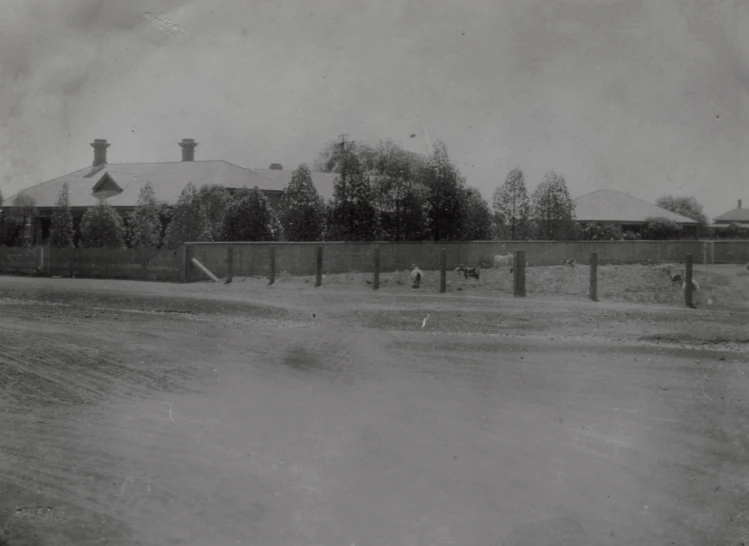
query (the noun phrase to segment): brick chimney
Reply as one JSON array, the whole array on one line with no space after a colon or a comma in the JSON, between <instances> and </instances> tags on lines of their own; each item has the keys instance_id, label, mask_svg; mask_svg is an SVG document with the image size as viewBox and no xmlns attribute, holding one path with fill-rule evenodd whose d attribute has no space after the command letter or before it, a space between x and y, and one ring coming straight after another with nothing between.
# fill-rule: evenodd
<instances>
[{"instance_id":1,"label":"brick chimney","mask_svg":"<svg viewBox=\"0 0 749 546\"><path fill-rule=\"evenodd\" d=\"M742 208L742 201L743 200L739 199L737 204L737 208L740 209Z\"/></svg>"},{"instance_id":2,"label":"brick chimney","mask_svg":"<svg viewBox=\"0 0 749 546\"><path fill-rule=\"evenodd\" d=\"M90 144L94 149L94 157L93 166L96 167L108 164L107 163L107 154L106 150L111 145L104 139L94 139L94 142Z\"/></svg>"},{"instance_id":3,"label":"brick chimney","mask_svg":"<svg viewBox=\"0 0 749 546\"><path fill-rule=\"evenodd\" d=\"M278 163L271 163L269 167L270 170L281 170L283 169L282 164Z\"/></svg>"},{"instance_id":4,"label":"brick chimney","mask_svg":"<svg viewBox=\"0 0 749 546\"><path fill-rule=\"evenodd\" d=\"M182 149L182 161L194 161L194 150L198 143L194 139L188 138L183 138L179 145Z\"/></svg>"}]
</instances>

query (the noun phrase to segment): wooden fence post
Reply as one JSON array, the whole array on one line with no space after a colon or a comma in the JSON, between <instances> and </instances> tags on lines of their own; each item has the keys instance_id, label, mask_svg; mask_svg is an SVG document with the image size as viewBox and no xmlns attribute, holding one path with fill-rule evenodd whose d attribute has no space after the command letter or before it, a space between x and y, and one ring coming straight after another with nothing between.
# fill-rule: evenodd
<instances>
[{"instance_id":1,"label":"wooden fence post","mask_svg":"<svg viewBox=\"0 0 749 546\"><path fill-rule=\"evenodd\" d=\"M440 253L440 282L439 289L440 293L446 293L446 277L447 251L443 248Z\"/></svg>"},{"instance_id":2,"label":"wooden fence post","mask_svg":"<svg viewBox=\"0 0 749 546\"><path fill-rule=\"evenodd\" d=\"M685 291L684 289L685 297L685 303L687 307L692 308L693 306L692 280L693 276L693 257L691 254L687 254L685 264Z\"/></svg>"},{"instance_id":3,"label":"wooden fence post","mask_svg":"<svg viewBox=\"0 0 749 546\"><path fill-rule=\"evenodd\" d=\"M275 283L276 263L275 246L271 245L269 248L269 258L270 264L269 279L269 286Z\"/></svg>"},{"instance_id":4,"label":"wooden fence post","mask_svg":"<svg viewBox=\"0 0 749 546\"><path fill-rule=\"evenodd\" d=\"M187 243L182 245L182 257L183 261L182 266L182 279L183 283L187 283L189 278L190 257L189 256L189 247Z\"/></svg>"},{"instance_id":5,"label":"wooden fence post","mask_svg":"<svg viewBox=\"0 0 749 546\"><path fill-rule=\"evenodd\" d=\"M589 296L592 301L598 301L597 296L598 276L597 278L598 264L598 251L592 251L590 257L590 283Z\"/></svg>"},{"instance_id":6,"label":"wooden fence post","mask_svg":"<svg viewBox=\"0 0 749 546\"><path fill-rule=\"evenodd\" d=\"M376 290L379 288L380 280L380 250L377 246L373 249L374 269L373 289Z\"/></svg>"},{"instance_id":7,"label":"wooden fence post","mask_svg":"<svg viewBox=\"0 0 749 546\"><path fill-rule=\"evenodd\" d=\"M234 249L230 246L227 251L227 283L233 281L234 257Z\"/></svg>"},{"instance_id":8,"label":"wooden fence post","mask_svg":"<svg viewBox=\"0 0 749 546\"><path fill-rule=\"evenodd\" d=\"M514 281L514 297L525 297L526 293L525 280L526 282L525 267L525 250L519 250L515 252L513 267L514 271L513 279Z\"/></svg>"},{"instance_id":9,"label":"wooden fence post","mask_svg":"<svg viewBox=\"0 0 749 546\"><path fill-rule=\"evenodd\" d=\"M149 263L148 250L145 248L141 248L140 251L141 264L142 272L142 276L144 279L148 278L147 271Z\"/></svg>"},{"instance_id":10,"label":"wooden fence post","mask_svg":"<svg viewBox=\"0 0 749 546\"><path fill-rule=\"evenodd\" d=\"M315 286L317 287L321 286L322 280L323 251L323 247L319 245L316 249L316 277Z\"/></svg>"}]
</instances>

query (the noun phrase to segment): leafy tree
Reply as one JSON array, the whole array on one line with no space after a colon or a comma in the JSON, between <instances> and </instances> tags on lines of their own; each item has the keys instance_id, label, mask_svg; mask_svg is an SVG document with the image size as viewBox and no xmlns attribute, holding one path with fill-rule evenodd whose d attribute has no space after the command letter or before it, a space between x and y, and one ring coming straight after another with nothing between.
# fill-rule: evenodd
<instances>
[{"instance_id":1,"label":"leafy tree","mask_svg":"<svg viewBox=\"0 0 749 546\"><path fill-rule=\"evenodd\" d=\"M694 220L698 223L697 228L698 235L706 235L708 231L709 220L703 212L703 206L697 199L692 196L680 196L664 195L656 200L656 205L667 210Z\"/></svg>"},{"instance_id":2,"label":"leafy tree","mask_svg":"<svg viewBox=\"0 0 749 546\"><path fill-rule=\"evenodd\" d=\"M438 142L434 148L434 152L423 170L423 180L427 190L428 222L431 236L435 241L444 240L459 240L463 231L465 213L463 209L465 181L456 167L449 159L446 145L442 142Z\"/></svg>"},{"instance_id":3,"label":"leafy tree","mask_svg":"<svg viewBox=\"0 0 749 546\"><path fill-rule=\"evenodd\" d=\"M515 168L509 172L505 182L494 191L492 202L494 214L499 237L512 240L521 239L527 239L530 235L529 231L530 203L522 170Z\"/></svg>"},{"instance_id":4,"label":"leafy tree","mask_svg":"<svg viewBox=\"0 0 749 546\"><path fill-rule=\"evenodd\" d=\"M329 141L320 153L314 164L314 168L318 171L341 174L351 157L355 156L363 171L368 172L375 169L377 152L373 147L354 141L343 142Z\"/></svg>"},{"instance_id":5,"label":"leafy tree","mask_svg":"<svg viewBox=\"0 0 749 546\"><path fill-rule=\"evenodd\" d=\"M311 173L306 164L301 164L293 173L290 181L284 190L280 200L278 216L287 240L292 241L318 241L322 239L325 225L325 202L320 196L312 181Z\"/></svg>"},{"instance_id":6,"label":"leafy tree","mask_svg":"<svg viewBox=\"0 0 749 546\"><path fill-rule=\"evenodd\" d=\"M491 240L493 233L492 213L488 203L481 195L477 189L469 187L464 190L464 198L463 209L464 218L463 231L463 239L470 241Z\"/></svg>"},{"instance_id":7,"label":"leafy tree","mask_svg":"<svg viewBox=\"0 0 749 546\"><path fill-rule=\"evenodd\" d=\"M164 247L166 235L166 231L172 219L174 210L174 206L167 203L160 203L157 207L157 212L160 224L160 229L159 234L161 243L160 247Z\"/></svg>"},{"instance_id":8,"label":"leafy tree","mask_svg":"<svg viewBox=\"0 0 749 546\"><path fill-rule=\"evenodd\" d=\"M231 195L225 187L216 184L212 185L202 185L198 191L198 197L207 216L208 222L210 226L211 234L213 240L219 240L223 223L224 216L229 203L231 200Z\"/></svg>"},{"instance_id":9,"label":"leafy tree","mask_svg":"<svg viewBox=\"0 0 749 546\"><path fill-rule=\"evenodd\" d=\"M380 235L383 240L395 241L422 240L427 234L426 188L419 179L422 163L417 157L390 141L378 143L371 180L375 204L380 218Z\"/></svg>"},{"instance_id":10,"label":"leafy tree","mask_svg":"<svg viewBox=\"0 0 749 546\"><path fill-rule=\"evenodd\" d=\"M574 203L570 197L564 177L550 170L532 194L532 216L538 238L546 240L566 240L572 238L576 230L574 210Z\"/></svg>"},{"instance_id":11,"label":"leafy tree","mask_svg":"<svg viewBox=\"0 0 749 546\"><path fill-rule=\"evenodd\" d=\"M257 186L251 189L243 187L233 195L225 213L221 235L223 241L268 241L281 240L283 236L283 230L277 217L266 196Z\"/></svg>"},{"instance_id":12,"label":"leafy tree","mask_svg":"<svg viewBox=\"0 0 749 546\"><path fill-rule=\"evenodd\" d=\"M130 215L129 221L130 243L133 248L158 248L161 241L161 224L159 216L159 206L156 200L154 191L150 183L149 181L140 189L136 207Z\"/></svg>"},{"instance_id":13,"label":"leafy tree","mask_svg":"<svg viewBox=\"0 0 749 546\"><path fill-rule=\"evenodd\" d=\"M194 184L190 182L181 193L172 210L172 217L166 229L164 237L164 247L174 250L186 242L203 242L212 240L210 223L206 211L198 197L198 193Z\"/></svg>"},{"instance_id":14,"label":"leafy tree","mask_svg":"<svg viewBox=\"0 0 749 546\"><path fill-rule=\"evenodd\" d=\"M57 202L51 218L50 235L49 242L50 246L57 248L64 248L73 246L74 230L73 219L69 203L69 184L65 182L59 192Z\"/></svg>"},{"instance_id":15,"label":"leafy tree","mask_svg":"<svg viewBox=\"0 0 749 546\"><path fill-rule=\"evenodd\" d=\"M27 223L29 223L32 218L38 215L36 208L36 202L32 197L22 192L15 196L13 203L13 207L11 214L13 218L21 227L21 232L23 235L23 246L31 246L31 238L26 229Z\"/></svg>"},{"instance_id":16,"label":"leafy tree","mask_svg":"<svg viewBox=\"0 0 749 546\"><path fill-rule=\"evenodd\" d=\"M689 196L679 196L665 195L658 198L655 204L660 207L675 213L686 217L705 225L708 223L708 218L703 212L703 207L696 198Z\"/></svg>"},{"instance_id":17,"label":"leafy tree","mask_svg":"<svg viewBox=\"0 0 749 546\"><path fill-rule=\"evenodd\" d=\"M334 196L327 208L327 224L326 237L333 240L358 241L375 240L378 230L378 218L372 186L357 155L350 153L344 155L340 175L334 181Z\"/></svg>"},{"instance_id":18,"label":"leafy tree","mask_svg":"<svg viewBox=\"0 0 749 546\"><path fill-rule=\"evenodd\" d=\"M102 198L97 205L88 209L82 217L80 226L82 246L89 248L95 247L124 248L126 232L123 218Z\"/></svg>"},{"instance_id":19,"label":"leafy tree","mask_svg":"<svg viewBox=\"0 0 749 546\"><path fill-rule=\"evenodd\" d=\"M652 218L647 218L644 233L643 232L644 238L652 240L661 240L674 239L678 238L682 231L682 227L670 219L662 217L654 217Z\"/></svg>"}]
</instances>

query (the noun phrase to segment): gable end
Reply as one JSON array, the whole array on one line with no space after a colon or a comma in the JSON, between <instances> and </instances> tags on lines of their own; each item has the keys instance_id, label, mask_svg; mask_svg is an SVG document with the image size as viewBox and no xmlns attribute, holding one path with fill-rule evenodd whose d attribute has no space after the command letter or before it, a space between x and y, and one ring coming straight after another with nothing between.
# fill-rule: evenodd
<instances>
[{"instance_id":1,"label":"gable end","mask_svg":"<svg viewBox=\"0 0 749 546\"><path fill-rule=\"evenodd\" d=\"M112 196L120 194L123 190L119 186L109 174L106 172L92 188L92 193L96 198L105 199Z\"/></svg>"}]
</instances>

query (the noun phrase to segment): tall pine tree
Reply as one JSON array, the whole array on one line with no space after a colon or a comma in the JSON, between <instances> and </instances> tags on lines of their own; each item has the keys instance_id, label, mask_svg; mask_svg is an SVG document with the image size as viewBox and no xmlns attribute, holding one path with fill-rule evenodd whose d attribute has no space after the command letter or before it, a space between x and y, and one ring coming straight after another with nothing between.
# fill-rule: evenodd
<instances>
[{"instance_id":1,"label":"tall pine tree","mask_svg":"<svg viewBox=\"0 0 749 546\"><path fill-rule=\"evenodd\" d=\"M372 181L372 186L375 197L375 205L378 211L381 236L382 240L395 241L421 240L426 237L427 217L425 188L419 179L420 170L423 166L419 158L393 143L389 141L379 143L375 150L376 153Z\"/></svg>"},{"instance_id":2,"label":"tall pine tree","mask_svg":"<svg viewBox=\"0 0 749 546\"><path fill-rule=\"evenodd\" d=\"M222 241L274 241L283 239L283 230L275 212L267 198L258 187L250 188L242 188L233 195L225 214L222 229Z\"/></svg>"},{"instance_id":3,"label":"tall pine tree","mask_svg":"<svg viewBox=\"0 0 749 546\"><path fill-rule=\"evenodd\" d=\"M462 239L468 241L484 241L491 240L493 235L491 210L487 202L476 188L467 187L464 191L463 204L463 226Z\"/></svg>"},{"instance_id":4,"label":"tall pine tree","mask_svg":"<svg viewBox=\"0 0 749 546\"><path fill-rule=\"evenodd\" d=\"M340 174L334 181L334 196L327 210L327 229L326 237L331 240L356 241L363 241L374 240L378 232L378 220L371 183L357 155L344 152Z\"/></svg>"},{"instance_id":5,"label":"tall pine tree","mask_svg":"<svg viewBox=\"0 0 749 546\"><path fill-rule=\"evenodd\" d=\"M97 205L88 209L84 214L81 220L80 230L81 234L81 246L89 248L124 248L126 234L124 221L121 215L112 208L103 198Z\"/></svg>"},{"instance_id":6,"label":"tall pine tree","mask_svg":"<svg viewBox=\"0 0 749 546\"><path fill-rule=\"evenodd\" d=\"M538 239L547 240L566 240L572 238L577 231L575 222L574 203L570 197L564 177L550 170L545 175L543 180L534 191L532 198L532 213Z\"/></svg>"},{"instance_id":7,"label":"tall pine tree","mask_svg":"<svg viewBox=\"0 0 749 546\"><path fill-rule=\"evenodd\" d=\"M129 221L130 241L130 245L135 248L158 248L161 241L161 224L159 216L159 206L156 200L155 193L150 183L149 181L140 189L136 207L130 215Z\"/></svg>"},{"instance_id":8,"label":"tall pine tree","mask_svg":"<svg viewBox=\"0 0 749 546\"><path fill-rule=\"evenodd\" d=\"M526 239L530 236L529 230L530 226L529 220L530 216L530 202L525 184L523 172L518 167L509 172L505 182L494 191L493 198L493 208L498 238L511 240Z\"/></svg>"},{"instance_id":9,"label":"tall pine tree","mask_svg":"<svg viewBox=\"0 0 749 546\"><path fill-rule=\"evenodd\" d=\"M181 193L177 202L172 209L172 216L164 236L164 248L176 249L186 242L203 242L212 240L211 228L207 214L198 196L197 188L190 181Z\"/></svg>"},{"instance_id":10,"label":"tall pine tree","mask_svg":"<svg viewBox=\"0 0 749 546\"><path fill-rule=\"evenodd\" d=\"M73 247L74 228L72 215L69 203L69 184L65 182L59 192L56 205L51 218L49 245L55 248Z\"/></svg>"},{"instance_id":11,"label":"tall pine tree","mask_svg":"<svg viewBox=\"0 0 749 546\"><path fill-rule=\"evenodd\" d=\"M457 168L453 165L449 158L446 145L442 142L438 142L434 148L434 152L423 171L423 179L427 189L427 198L429 227L433 240L459 240L462 234L465 214L463 194L465 182Z\"/></svg>"},{"instance_id":12,"label":"tall pine tree","mask_svg":"<svg viewBox=\"0 0 749 546\"><path fill-rule=\"evenodd\" d=\"M311 173L306 164L301 164L292 174L291 180L284 189L280 202L278 214L287 241L318 241L322 240L325 224L325 202L320 196L312 181Z\"/></svg>"},{"instance_id":13,"label":"tall pine tree","mask_svg":"<svg viewBox=\"0 0 749 546\"><path fill-rule=\"evenodd\" d=\"M206 215L210 227L211 235L213 240L220 240L222 226L225 213L231 199L231 195L226 188L220 185L214 184L212 185L202 185L198 191L198 198Z\"/></svg>"}]
</instances>

